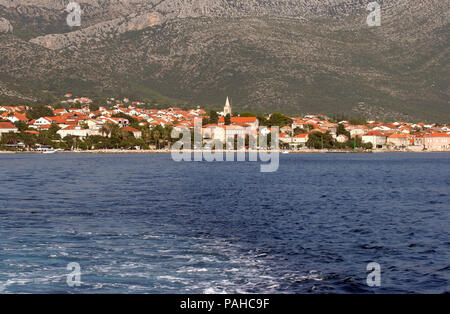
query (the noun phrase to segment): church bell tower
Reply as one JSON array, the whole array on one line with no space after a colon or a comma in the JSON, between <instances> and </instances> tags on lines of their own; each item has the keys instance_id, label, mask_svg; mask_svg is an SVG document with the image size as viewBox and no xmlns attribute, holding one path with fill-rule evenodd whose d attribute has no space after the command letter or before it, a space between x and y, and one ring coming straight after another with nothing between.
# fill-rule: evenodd
<instances>
[{"instance_id":1,"label":"church bell tower","mask_svg":"<svg viewBox=\"0 0 450 314\"><path fill-rule=\"evenodd\" d=\"M227 116L229 113L230 117L232 114L232 110L229 100L229 99L227 96L226 103L224 109L224 116Z\"/></svg>"}]
</instances>

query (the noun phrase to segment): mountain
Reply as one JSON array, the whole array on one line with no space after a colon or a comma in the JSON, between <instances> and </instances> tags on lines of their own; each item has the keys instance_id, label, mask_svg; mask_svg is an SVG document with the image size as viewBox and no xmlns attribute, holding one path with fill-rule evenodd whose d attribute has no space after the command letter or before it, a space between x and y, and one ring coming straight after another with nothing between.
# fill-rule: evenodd
<instances>
[{"instance_id":1,"label":"mountain","mask_svg":"<svg viewBox=\"0 0 450 314\"><path fill-rule=\"evenodd\" d=\"M222 105L226 96L232 96L234 111L282 111L288 113L337 113L377 119L421 119L446 122L450 116L449 60L450 6L445 1L421 0L378 1L382 8L382 26L370 28L366 22L368 1L364 0L85 0L78 1L82 7L81 27L67 26L65 8L68 2L61 0L0 0L0 93L0 101L16 102L51 101L68 92L95 97L111 96L147 99L159 103L180 103Z\"/></svg>"}]
</instances>

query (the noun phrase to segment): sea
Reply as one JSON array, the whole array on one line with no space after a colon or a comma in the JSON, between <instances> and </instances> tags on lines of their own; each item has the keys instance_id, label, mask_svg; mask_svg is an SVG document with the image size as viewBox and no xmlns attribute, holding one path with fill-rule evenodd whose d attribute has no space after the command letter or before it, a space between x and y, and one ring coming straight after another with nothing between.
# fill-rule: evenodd
<instances>
[{"instance_id":1,"label":"sea","mask_svg":"<svg viewBox=\"0 0 450 314\"><path fill-rule=\"evenodd\" d=\"M316 294L329 293L449 293L450 287L450 153L308 154L280 154L279 171L261 174L259 162L174 162L169 154L59 154L0 154L0 293L149 293L153 294L234 293Z\"/></svg>"}]
</instances>

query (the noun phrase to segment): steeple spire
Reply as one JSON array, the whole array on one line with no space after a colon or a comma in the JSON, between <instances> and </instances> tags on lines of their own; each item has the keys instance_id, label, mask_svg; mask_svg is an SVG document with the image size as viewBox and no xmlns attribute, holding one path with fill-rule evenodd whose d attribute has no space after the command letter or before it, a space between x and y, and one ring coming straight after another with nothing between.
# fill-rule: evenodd
<instances>
[{"instance_id":1,"label":"steeple spire","mask_svg":"<svg viewBox=\"0 0 450 314\"><path fill-rule=\"evenodd\" d=\"M229 114L231 117L232 111L232 110L229 100L229 99L227 96L226 103L224 109L224 114L225 116Z\"/></svg>"}]
</instances>

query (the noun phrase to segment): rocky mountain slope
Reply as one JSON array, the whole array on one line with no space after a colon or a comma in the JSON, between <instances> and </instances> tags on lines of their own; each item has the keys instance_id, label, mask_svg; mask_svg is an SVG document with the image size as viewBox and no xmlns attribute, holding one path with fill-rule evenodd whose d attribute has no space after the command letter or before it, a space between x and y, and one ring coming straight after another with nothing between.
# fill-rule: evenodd
<instances>
[{"instance_id":1,"label":"rocky mountain slope","mask_svg":"<svg viewBox=\"0 0 450 314\"><path fill-rule=\"evenodd\" d=\"M81 0L82 22L80 27L69 27L66 23L67 14L64 10L69 1L57 0L0 0L0 17L12 26L0 35L0 82L3 90L10 90L0 100L15 101L34 99L49 101L67 92L93 96L109 95L145 98L160 103L167 102L221 104L225 96L231 96L237 110L273 111L280 110L292 113L322 112L356 114L376 118L426 119L437 120L450 118L449 58L450 8L446 1L418 0L379 1L382 6L382 26L369 28L366 23L368 1L362 0L160 0Z\"/></svg>"}]
</instances>

